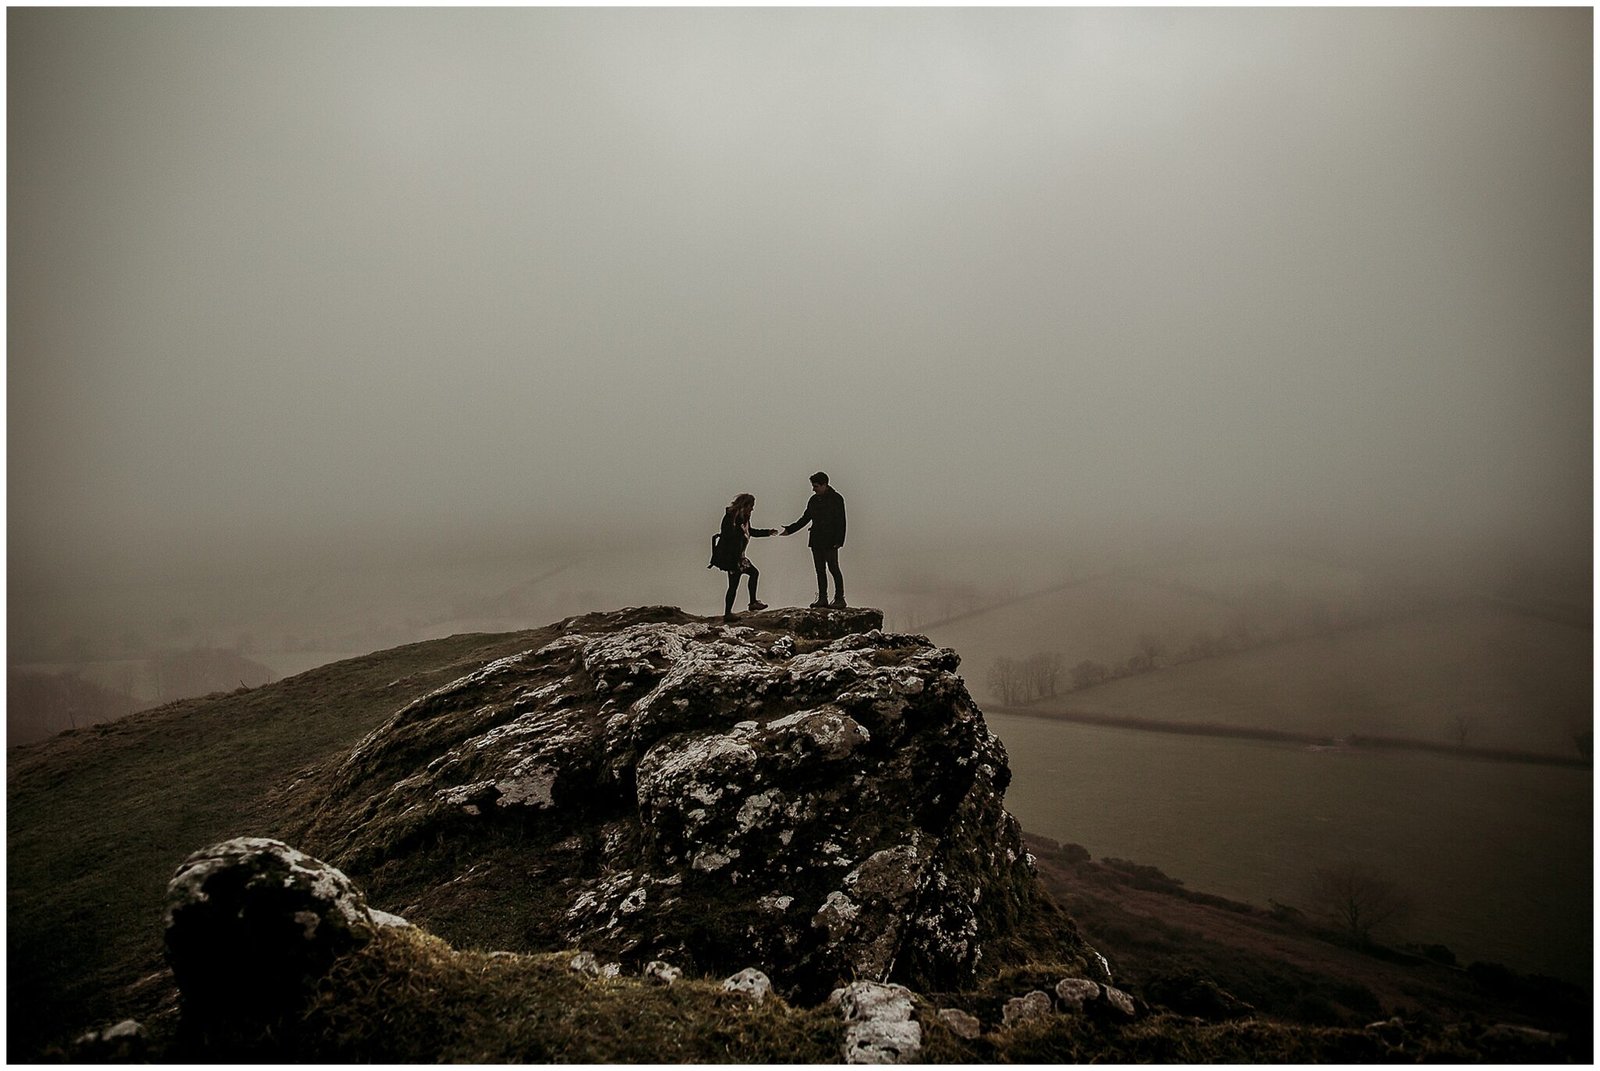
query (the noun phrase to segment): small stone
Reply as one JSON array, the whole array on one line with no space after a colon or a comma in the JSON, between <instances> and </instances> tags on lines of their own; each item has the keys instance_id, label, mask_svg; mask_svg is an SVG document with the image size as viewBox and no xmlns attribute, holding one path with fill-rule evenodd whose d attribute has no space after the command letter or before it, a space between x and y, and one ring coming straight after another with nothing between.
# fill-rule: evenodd
<instances>
[{"instance_id":1,"label":"small stone","mask_svg":"<svg viewBox=\"0 0 1600 1071\"><path fill-rule=\"evenodd\" d=\"M1131 998L1124 991L1109 985L1104 987L1104 995L1110 1005L1125 1016L1131 1018L1136 1015L1136 1008Z\"/></svg>"},{"instance_id":2,"label":"small stone","mask_svg":"<svg viewBox=\"0 0 1600 1071\"><path fill-rule=\"evenodd\" d=\"M663 986L669 986L679 979L682 974L680 969L660 960L655 960L647 963L643 971L643 978L652 985Z\"/></svg>"},{"instance_id":3,"label":"small stone","mask_svg":"<svg viewBox=\"0 0 1600 1071\"><path fill-rule=\"evenodd\" d=\"M573 972L599 976L601 972L601 966L592 952L580 951L569 960L568 969Z\"/></svg>"},{"instance_id":4,"label":"small stone","mask_svg":"<svg viewBox=\"0 0 1600 1071\"><path fill-rule=\"evenodd\" d=\"M1002 1018L1004 1027L1009 1027L1048 1015L1053 1009L1049 995L1040 990L1034 990L1024 996L1010 999L1004 1005Z\"/></svg>"},{"instance_id":5,"label":"small stone","mask_svg":"<svg viewBox=\"0 0 1600 1071\"><path fill-rule=\"evenodd\" d=\"M1064 979L1056 984L1055 990L1057 998L1064 1010L1083 1011L1085 1004L1100 999L1100 984L1087 979L1074 977Z\"/></svg>"},{"instance_id":6,"label":"small stone","mask_svg":"<svg viewBox=\"0 0 1600 1071\"><path fill-rule=\"evenodd\" d=\"M981 1032L981 1021L973 1015L958 1009L948 1008L938 1010L938 1018L953 1032L962 1038L970 1040L978 1037Z\"/></svg>"},{"instance_id":7,"label":"small stone","mask_svg":"<svg viewBox=\"0 0 1600 1071\"><path fill-rule=\"evenodd\" d=\"M770 981L764 973L754 968L747 968L723 981L722 986L723 991L739 993L756 1002L761 1002L770 994L772 989Z\"/></svg>"},{"instance_id":8,"label":"small stone","mask_svg":"<svg viewBox=\"0 0 1600 1071\"><path fill-rule=\"evenodd\" d=\"M136 1020L128 1019L106 1029L86 1033L75 1040L71 1047L71 1061L81 1063L114 1063L141 1062L145 1056L147 1044L146 1030Z\"/></svg>"},{"instance_id":9,"label":"small stone","mask_svg":"<svg viewBox=\"0 0 1600 1071\"><path fill-rule=\"evenodd\" d=\"M1542 1047L1547 1046L1555 1046L1563 1041L1565 1036L1536 1028L1506 1023L1499 1023L1486 1028L1479 1038L1484 1042L1498 1045L1507 1044ZM1385 1023L1377 1023L1369 1025L1369 1029L1397 1024L1403 1029L1404 1023L1397 1017Z\"/></svg>"}]
</instances>

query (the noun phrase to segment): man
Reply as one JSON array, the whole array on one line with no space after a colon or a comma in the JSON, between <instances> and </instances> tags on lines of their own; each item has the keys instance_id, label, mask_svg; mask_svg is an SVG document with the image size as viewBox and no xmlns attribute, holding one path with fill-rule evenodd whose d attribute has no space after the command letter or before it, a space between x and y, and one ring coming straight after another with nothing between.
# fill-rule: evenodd
<instances>
[{"instance_id":1,"label":"man","mask_svg":"<svg viewBox=\"0 0 1600 1071\"><path fill-rule=\"evenodd\" d=\"M810 477L813 493L801 518L781 529L781 534L787 537L810 523L811 529L809 540L817 576L818 598L811 606L818 608L842 608L846 606L843 581L838 562L838 551L845 541L846 520L843 496L830 487L828 474L819 471ZM831 604L827 597L827 575L830 571L833 578L835 594Z\"/></svg>"}]
</instances>

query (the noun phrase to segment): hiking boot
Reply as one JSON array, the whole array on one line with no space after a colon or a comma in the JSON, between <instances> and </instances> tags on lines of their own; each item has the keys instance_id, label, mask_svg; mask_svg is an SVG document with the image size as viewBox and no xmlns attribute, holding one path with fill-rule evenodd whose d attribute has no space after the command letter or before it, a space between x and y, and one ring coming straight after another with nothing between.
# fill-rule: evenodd
<instances>
[{"instance_id":1,"label":"hiking boot","mask_svg":"<svg viewBox=\"0 0 1600 1071\"><path fill-rule=\"evenodd\" d=\"M836 595L829 605L833 608L839 609L846 608L846 604L845 599L842 593Z\"/></svg>"},{"instance_id":2,"label":"hiking boot","mask_svg":"<svg viewBox=\"0 0 1600 1071\"><path fill-rule=\"evenodd\" d=\"M819 595L818 599L809 606L812 608L828 608L829 604L825 595Z\"/></svg>"},{"instance_id":3,"label":"hiking boot","mask_svg":"<svg viewBox=\"0 0 1600 1071\"><path fill-rule=\"evenodd\" d=\"M768 608L768 604L753 599L749 605L749 610L752 612L758 612Z\"/></svg>"},{"instance_id":4,"label":"hiking boot","mask_svg":"<svg viewBox=\"0 0 1600 1071\"><path fill-rule=\"evenodd\" d=\"M728 612L723 615L723 622L733 622L737 620L737 615L731 612Z\"/></svg>"}]
</instances>

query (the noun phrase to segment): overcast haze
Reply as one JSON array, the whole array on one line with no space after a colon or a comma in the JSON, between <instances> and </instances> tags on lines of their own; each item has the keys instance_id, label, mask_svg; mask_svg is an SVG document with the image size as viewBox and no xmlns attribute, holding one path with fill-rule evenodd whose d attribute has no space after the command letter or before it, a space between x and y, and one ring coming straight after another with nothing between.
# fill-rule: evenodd
<instances>
[{"instance_id":1,"label":"overcast haze","mask_svg":"<svg viewBox=\"0 0 1600 1071\"><path fill-rule=\"evenodd\" d=\"M9 10L9 533L12 583L211 547L242 558L297 547L440 541L477 526L528 535L700 533L737 490L759 495L758 524L798 516L811 470L828 469L877 545L855 556L986 529L1066 542L1075 531L1218 526L1491 541L1586 569L1591 520L1592 13L1586 9L178 10Z\"/></svg>"}]
</instances>

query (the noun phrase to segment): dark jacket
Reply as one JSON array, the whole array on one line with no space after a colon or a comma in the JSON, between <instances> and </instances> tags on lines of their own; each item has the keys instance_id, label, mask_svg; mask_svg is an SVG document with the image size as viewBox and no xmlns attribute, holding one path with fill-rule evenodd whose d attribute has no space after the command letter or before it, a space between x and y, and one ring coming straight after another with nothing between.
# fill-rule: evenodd
<instances>
[{"instance_id":1,"label":"dark jacket","mask_svg":"<svg viewBox=\"0 0 1600 1071\"><path fill-rule=\"evenodd\" d=\"M782 531L786 535L798 530L808 524L812 525L808 543L812 547L841 547L845 544L846 520L844 499L838 492L830 487L826 492L813 493L808 500L804 513L800 519L784 527Z\"/></svg>"},{"instance_id":2,"label":"dark jacket","mask_svg":"<svg viewBox=\"0 0 1600 1071\"><path fill-rule=\"evenodd\" d=\"M707 566L731 572L737 569L748 544L744 530L731 511L725 511L720 531L713 541L711 559ZM761 537L775 535L778 529L766 529L750 528L750 535Z\"/></svg>"}]
</instances>

